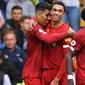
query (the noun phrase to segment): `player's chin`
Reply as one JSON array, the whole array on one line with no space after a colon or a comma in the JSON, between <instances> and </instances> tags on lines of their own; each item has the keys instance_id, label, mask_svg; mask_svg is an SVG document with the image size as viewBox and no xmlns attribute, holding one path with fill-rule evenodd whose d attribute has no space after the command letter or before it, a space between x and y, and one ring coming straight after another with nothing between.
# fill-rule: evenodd
<instances>
[{"instance_id":1,"label":"player's chin","mask_svg":"<svg viewBox=\"0 0 85 85\"><path fill-rule=\"evenodd\" d=\"M59 20L60 19L55 19L52 21L58 22Z\"/></svg>"}]
</instances>

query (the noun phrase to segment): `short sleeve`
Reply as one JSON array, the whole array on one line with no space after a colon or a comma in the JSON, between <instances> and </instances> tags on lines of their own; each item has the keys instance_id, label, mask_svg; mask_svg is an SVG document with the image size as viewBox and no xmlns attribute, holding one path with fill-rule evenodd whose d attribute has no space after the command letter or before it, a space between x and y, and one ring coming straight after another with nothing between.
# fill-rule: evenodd
<instances>
[{"instance_id":1,"label":"short sleeve","mask_svg":"<svg viewBox=\"0 0 85 85\"><path fill-rule=\"evenodd\" d=\"M42 26L38 24L35 26L33 26L32 34L33 36L36 32L37 31L40 29L42 29Z\"/></svg>"}]
</instances>

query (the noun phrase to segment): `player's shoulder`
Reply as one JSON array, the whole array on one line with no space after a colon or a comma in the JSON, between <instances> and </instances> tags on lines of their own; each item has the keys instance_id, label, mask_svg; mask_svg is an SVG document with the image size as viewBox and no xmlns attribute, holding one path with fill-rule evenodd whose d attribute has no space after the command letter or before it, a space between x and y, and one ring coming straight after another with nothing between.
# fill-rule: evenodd
<instances>
[{"instance_id":1,"label":"player's shoulder","mask_svg":"<svg viewBox=\"0 0 85 85\"><path fill-rule=\"evenodd\" d=\"M73 39L77 41L77 42L81 42L85 41L85 28L80 29L78 32L76 32Z\"/></svg>"},{"instance_id":2,"label":"player's shoulder","mask_svg":"<svg viewBox=\"0 0 85 85\"><path fill-rule=\"evenodd\" d=\"M35 26L33 26L33 30L37 30L41 28L42 28L42 26L38 24Z\"/></svg>"},{"instance_id":3,"label":"player's shoulder","mask_svg":"<svg viewBox=\"0 0 85 85\"><path fill-rule=\"evenodd\" d=\"M30 34L33 34L40 29L44 29L43 28L41 25L37 24L36 26L32 26L32 32L31 30Z\"/></svg>"},{"instance_id":4,"label":"player's shoulder","mask_svg":"<svg viewBox=\"0 0 85 85\"><path fill-rule=\"evenodd\" d=\"M59 27L65 31L69 30L69 25L64 23Z\"/></svg>"},{"instance_id":5,"label":"player's shoulder","mask_svg":"<svg viewBox=\"0 0 85 85\"><path fill-rule=\"evenodd\" d=\"M69 25L65 23L64 24L63 22L62 27L69 29Z\"/></svg>"},{"instance_id":6,"label":"player's shoulder","mask_svg":"<svg viewBox=\"0 0 85 85\"><path fill-rule=\"evenodd\" d=\"M75 36L81 37L81 38L85 37L85 28L81 28L78 32L76 32Z\"/></svg>"},{"instance_id":7,"label":"player's shoulder","mask_svg":"<svg viewBox=\"0 0 85 85\"><path fill-rule=\"evenodd\" d=\"M71 43L72 47L73 46L77 43L83 46L84 44L85 46L85 28L80 29L78 32L76 32Z\"/></svg>"}]
</instances>

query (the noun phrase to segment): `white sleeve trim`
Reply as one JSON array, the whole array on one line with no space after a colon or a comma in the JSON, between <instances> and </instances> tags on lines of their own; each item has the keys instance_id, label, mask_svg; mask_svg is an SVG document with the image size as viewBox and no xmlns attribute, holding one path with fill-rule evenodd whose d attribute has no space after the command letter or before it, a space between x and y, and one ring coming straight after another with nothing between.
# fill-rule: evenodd
<instances>
[{"instance_id":1,"label":"white sleeve trim","mask_svg":"<svg viewBox=\"0 0 85 85\"><path fill-rule=\"evenodd\" d=\"M39 29L39 32L43 34L47 34L48 33L43 30L43 29Z\"/></svg>"},{"instance_id":2,"label":"white sleeve trim","mask_svg":"<svg viewBox=\"0 0 85 85\"><path fill-rule=\"evenodd\" d=\"M67 78L68 76L68 80L73 79L73 75L68 75Z\"/></svg>"},{"instance_id":3,"label":"white sleeve trim","mask_svg":"<svg viewBox=\"0 0 85 85\"><path fill-rule=\"evenodd\" d=\"M63 48L69 48L71 46L67 45L63 45Z\"/></svg>"},{"instance_id":4,"label":"white sleeve trim","mask_svg":"<svg viewBox=\"0 0 85 85\"><path fill-rule=\"evenodd\" d=\"M43 32L43 34L47 34L47 32Z\"/></svg>"}]
</instances>

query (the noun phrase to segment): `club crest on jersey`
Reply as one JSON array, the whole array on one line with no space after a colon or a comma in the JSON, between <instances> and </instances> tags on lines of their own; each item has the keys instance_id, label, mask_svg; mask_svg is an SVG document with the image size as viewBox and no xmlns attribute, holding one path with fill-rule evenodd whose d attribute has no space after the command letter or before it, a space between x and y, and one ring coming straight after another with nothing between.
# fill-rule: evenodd
<instances>
[{"instance_id":1,"label":"club crest on jersey","mask_svg":"<svg viewBox=\"0 0 85 85\"><path fill-rule=\"evenodd\" d=\"M39 33L40 32L44 34L48 33L43 30L44 29L39 29Z\"/></svg>"},{"instance_id":2,"label":"club crest on jersey","mask_svg":"<svg viewBox=\"0 0 85 85\"><path fill-rule=\"evenodd\" d=\"M71 45L74 46L76 45L76 41L74 40L72 40Z\"/></svg>"},{"instance_id":3,"label":"club crest on jersey","mask_svg":"<svg viewBox=\"0 0 85 85\"><path fill-rule=\"evenodd\" d=\"M55 47L56 47L56 43L52 43L52 46Z\"/></svg>"}]
</instances>

